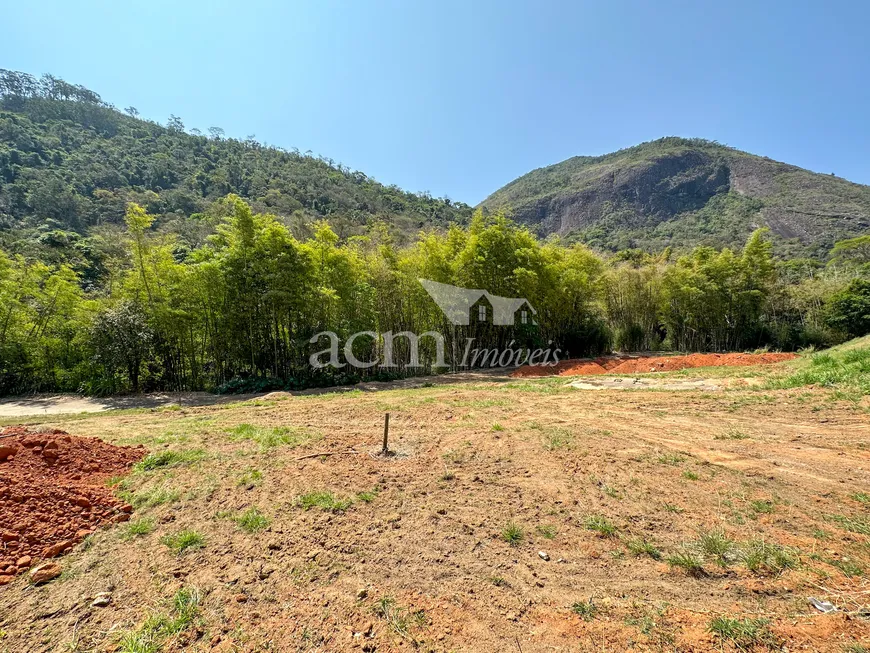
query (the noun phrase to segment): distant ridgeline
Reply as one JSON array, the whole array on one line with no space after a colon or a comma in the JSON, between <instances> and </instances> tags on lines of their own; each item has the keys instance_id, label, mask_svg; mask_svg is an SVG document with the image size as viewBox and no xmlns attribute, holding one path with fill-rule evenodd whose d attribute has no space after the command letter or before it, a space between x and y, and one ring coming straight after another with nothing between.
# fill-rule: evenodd
<instances>
[{"instance_id":1,"label":"distant ridgeline","mask_svg":"<svg viewBox=\"0 0 870 653\"><path fill-rule=\"evenodd\" d=\"M719 146L669 140L602 157L584 158L557 172L537 171L500 191L499 198L512 201L521 225L500 213L492 197L479 209L391 188L325 160L226 137L216 128L207 136L187 132L175 116L166 127L115 111L91 91L53 78L0 71L0 394L60 390L104 394L129 391L203 389L245 391L330 385L436 371L441 353L449 367L515 364L540 351L542 358L595 355L610 349L711 351L822 346L870 332L870 234L842 240L813 258L777 260L773 244L810 247L785 238L772 209L795 196L758 190L737 154L722 164ZM805 183L837 190L801 198L807 235L819 225L861 226L866 188L816 175ZM790 189L789 174L800 187L807 172L788 168L775 176L775 187ZM718 246L694 245L692 232L676 230L678 223L694 226ZM585 238L600 248L619 247L624 243L646 246L599 254L578 241ZM539 239L538 229L567 235ZM734 218L729 231L718 225L723 216ZM692 165L692 148L708 152ZM763 217L771 229L750 229Z\"/></svg>"},{"instance_id":2,"label":"distant ridgeline","mask_svg":"<svg viewBox=\"0 0 870 653\"><path fill-rule=\"evenodd\" d=\"M262 145L250 137L243 141L225 137L221 128L211 127L207 137L194 128L187 132L180 118L172 116L165 127L140 118L132 106L123 113L106 103L95 92L45 74L39 79L24 73L0 70L0 230L0 246L53 262L69 262L93 280L100 275L123 221L127 201L135 201L156 217L155 229L179 234L179 247L196 248L213 229L213 202L232 192L246 199L257 210L277 215L299 238L312 234L312 221L326 217L341 238L364 233L373 223L383 224L398 242L406 241L422 228L467 222L472 210L467 205L387 186L331 160Z\"/></svg>"}]
</instances>

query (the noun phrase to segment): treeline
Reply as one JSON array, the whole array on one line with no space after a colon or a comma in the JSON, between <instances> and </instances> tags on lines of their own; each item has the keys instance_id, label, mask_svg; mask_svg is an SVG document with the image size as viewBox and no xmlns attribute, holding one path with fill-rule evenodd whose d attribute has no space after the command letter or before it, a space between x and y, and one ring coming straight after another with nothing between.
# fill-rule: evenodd
<instances>
[{"instance_id":1,"label":"treeline","mask_svg":"<svg viewBox=\"0 0 870 653\"><path fill-rule=\"evenodd\" d=\"M312 370L308 357L325 346L309 342L320 331L334 331L342 342L356 332L439 331L454 355L471 336L487 346L559 347L563 357L596 354L612 348L709 351L823 346L870 330L870 285L864 280L866 244L857 239L838 245L837 263L824 268L811 260L776 264L763 231L754 233L741 252L700 247L674 261L668 250L656 256L630 250L605 260L582 245L565 246L556 239L542 241L504 217L475 214L469 226L422 232L412 245L396 245L386 224L373 222L362 235L341 239L325 220L314 224L311 237L298 240L278 217L256 212L238 196L231 195L213 204L201 219L211 225L202 245L191 249L178 235L155 230L155 217L133 202L126 208L124 236L98 287L84 288L82 276L66 263L53 266L0 250L0 393L55 390L112 393L125 391L308 386L352 381L361 374L386 376L421 371L404 369L408 351L398 351L396 368ZM527 298L536 311L537 325L452 327L420 284L419 278L488 291L496 295ZM357 339L353 352L362 360L377 359L383 343L370 337ZM435 358L432 341L421 343L421 358L428 370Z\"/></svg>"}]
</instances>

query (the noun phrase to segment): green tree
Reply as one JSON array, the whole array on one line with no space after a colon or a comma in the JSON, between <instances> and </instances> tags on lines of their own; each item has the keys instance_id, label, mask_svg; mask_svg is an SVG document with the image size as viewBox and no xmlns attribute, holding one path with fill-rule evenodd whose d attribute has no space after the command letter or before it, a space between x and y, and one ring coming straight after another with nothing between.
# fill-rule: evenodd
<instances>
[{"instance_id":1,"label":"green tree","mask_svg":"<svg viewBox=\"0 0 870 653\"><path fill-rule=\"evenodd\" d=\"M867 335L870 331L870 281L862 279L855 279L843 290L835 294L831 299L828 308L828 323L831 327L842 331L853 337Z\"/></svg>"}]
</instances>

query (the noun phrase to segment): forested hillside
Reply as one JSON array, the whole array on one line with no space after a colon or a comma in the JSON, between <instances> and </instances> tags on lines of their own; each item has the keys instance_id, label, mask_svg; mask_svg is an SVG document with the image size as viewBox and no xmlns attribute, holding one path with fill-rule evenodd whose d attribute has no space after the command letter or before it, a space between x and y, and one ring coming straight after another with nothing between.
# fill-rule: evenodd
<instances>
[{"instance_id":1,"label":"forested hillside","mask_svg":"<svg viewBox=\"0 0 870 653\"><path fill-rule=\"evenodd\" d=\"M48 75L38 79L23 73L0 70L0 247L50 262L68 262L92 282L105 275L105 263L116 254L117 234L123 222L127 202L134 200L156 216L155 229L179 234L178 247L195 248L215 229L214 201L234 192L250 201L256 209L276 214L298 238L310 235L312 222L326 216L341 238L361 233L373 222L384 222L399 241L409 239L422 227L467 221L472 210L466 205L390 187L327 159L262 145L251 137L243 141L224 137L220 128L211 128L205 136L195 129L187 131L179 118L172 116L166 126L138 118L133 106L121 112L101 100L99 94Z\"/></svg>"},{"instance_id":2,"label":"forested hillside","mask_svg":"<svg viewBox=\"0 0 870 653\"><path fill-rule=\"evenodd\" d=\"M634 247L656 252L666 247L684 249L699 245L738 247L756 227L769 227L780 258L811 256L823 260L836 241L870 233L870 187L856 184L829 174L819 174L701 139L665 138L601 156L580 156L525 174L489 196L481 205L490 210L506 210L519 221L529 225L542 235L554 233L597 247L614 251Z\"/></svg>"}]
</instances>

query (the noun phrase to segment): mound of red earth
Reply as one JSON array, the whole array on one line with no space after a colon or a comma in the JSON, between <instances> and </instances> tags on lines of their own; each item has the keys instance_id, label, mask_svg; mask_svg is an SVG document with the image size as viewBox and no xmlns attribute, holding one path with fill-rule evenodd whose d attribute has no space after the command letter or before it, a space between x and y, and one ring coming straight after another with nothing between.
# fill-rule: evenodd
<instances>
[{"instance_id":1,"label":"mound of red earth","mask_svg":"<svg viewBox=\"0 0 870 653\"><path fill-rule=\"evenodd\" d=\"M777 363L795 358L797 354L789 353L771 353L751 354L745 353L705 354L697 354L665 356L640 355L630 356L609 356L596 359L575 359L560 361L556 366L522 366L511 374L515 377L560 376L583 376L609 373L616 374L626 374L681 370L691 368L718 366L747 366Z\"/></svg>"},{"instance_id":2,"label":"mound of red earth","mask_svg":"<svg viewBox=\"0 0 870 653\"><path fill-rule=\"evenodd\" d=\"M106 483L110 478L127 473L131 465L146 454L144 447L118 447L94 438L75 437L58 430L31 433L25 427L12 427L0 431L0 586L9 583L17 573L24 571L37 562L63 554L102 525L127 521L133 508L117 498Z\"/></svg>"}]
</instances>

